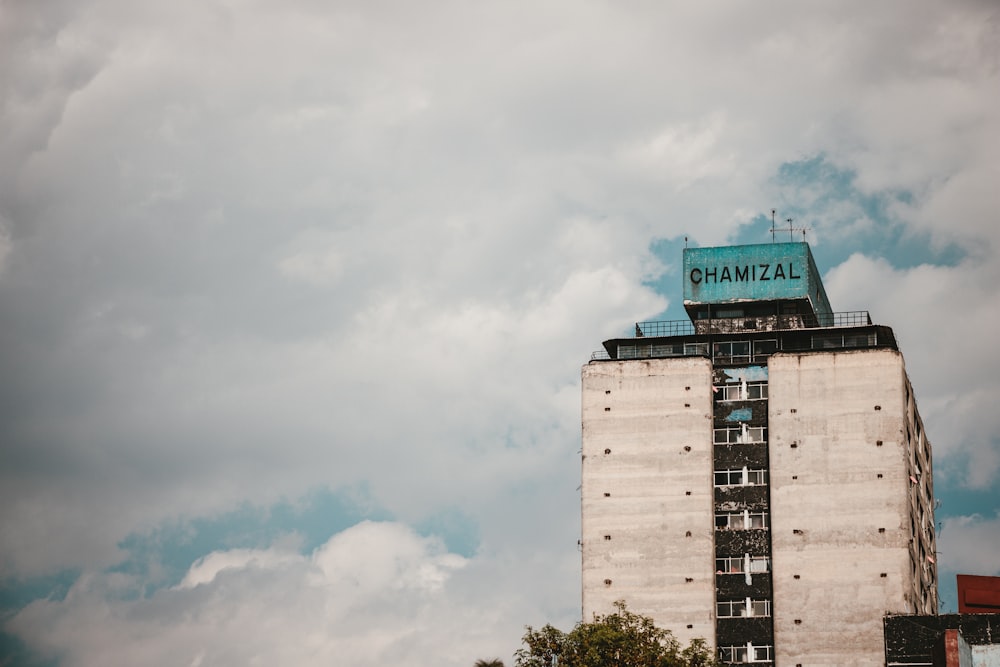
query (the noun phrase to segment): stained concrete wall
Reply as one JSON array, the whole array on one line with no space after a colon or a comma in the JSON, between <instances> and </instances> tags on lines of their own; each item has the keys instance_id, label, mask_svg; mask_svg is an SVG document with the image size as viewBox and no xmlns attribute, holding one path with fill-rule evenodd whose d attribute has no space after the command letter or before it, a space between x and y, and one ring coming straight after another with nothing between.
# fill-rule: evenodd
<instances>
[{"instance_id":1,"label":"stained concrete wall","mask_svg":"<svg viewBox=\"0 0 1000 667\"><path fill-rule=\"evenodd\" d=\"M682 643L699 636L714 645L714 597L712 377L710 361L699 357L593 362L582 368L582 532L583 618L613 611L613 601L624 599L632 610L649 616L661 627L671 630Z\"/></svg>"},{"instance_id":2,"label":"stained concrete wall","mask_svg":"<svg viewBox=\"0 0 1000 667\"><path fill-rule=\"evenodd\" d=\"M852 351L773 355L769 361L769 407L775 654L777 667L804 665L884 665L884 643L881 619L886 612L905 613L914 611L911 542L910 481L906 436L906 379L901 354L891 350Z\"/></svg>"},{"instance_id":3,"label":"stained concrete wall","mask_svg":"<svg viewBox=\"0 0 1000 667\"><path fill-rule=\"evenodd\" d=\"M975 667L1000 667L1000 645L985 645L981 646L973 646L970 651L971 655L971 664Z\"/></svg>"}]
</instances>

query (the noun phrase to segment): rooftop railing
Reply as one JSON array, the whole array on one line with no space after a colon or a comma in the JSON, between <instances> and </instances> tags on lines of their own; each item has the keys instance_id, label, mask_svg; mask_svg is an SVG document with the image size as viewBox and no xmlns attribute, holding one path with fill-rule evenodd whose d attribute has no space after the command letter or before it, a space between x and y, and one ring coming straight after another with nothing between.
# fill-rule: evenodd
<instances>
[{"instance_id":1,"label":"rooftop railing","mask_svg":"<svg viewBox=\"0 0 1000 667\"><path fill-rule=\"evenodd\" d=\"M639 322L635 323L635 337L663 337L687 335L703 333L702 328L744 330L778 330L865 326L871 325L872 321L868 311L845 311L827 314L792 314L754 315L741 317L702 319L693 322L689 320L654 321Z\"/></svg>"}]
</instances>

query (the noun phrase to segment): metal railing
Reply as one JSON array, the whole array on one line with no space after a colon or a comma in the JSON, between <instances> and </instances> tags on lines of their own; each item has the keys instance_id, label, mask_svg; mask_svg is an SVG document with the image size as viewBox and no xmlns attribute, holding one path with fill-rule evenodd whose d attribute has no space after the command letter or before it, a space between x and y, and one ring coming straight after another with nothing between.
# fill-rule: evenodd
<instances>
[{"instance_id":1,"label":"metal railing","mask_svg":"<svg viewBox=\"0 0 1000 667\"><path fill-rule=\"evenodd\" d=\"M654 337L669 336L690 335L695 333L695 328L693 323L689 320L674 320L670 321L657 321L637 322L635 325L635 337Z\"/></svg>"},{"instance_id":2,"label":"metal railing","mask_svg":"<svg viewBox=\"0 0 1000 667\"><path fill-rule=\"evenodd\" d=\"M692 321L688 320L648 321L635 323L635 338L690 335L701 333L700 328L747 330L778 330L865 326L872 325L869 311L845 311L826 314L788 314L758 315L730 318L717 318Z\"/></svg>"}]
</instances>

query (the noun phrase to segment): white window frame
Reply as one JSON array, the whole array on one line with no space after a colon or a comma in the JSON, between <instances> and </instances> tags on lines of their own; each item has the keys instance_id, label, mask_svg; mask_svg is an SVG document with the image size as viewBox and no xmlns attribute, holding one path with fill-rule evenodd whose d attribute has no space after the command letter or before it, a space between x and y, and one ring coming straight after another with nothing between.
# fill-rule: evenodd
<instances>
[{"instance_id":1,"label":"white window frame","mask_svg":"<svg viewBox=\"0 0 1000 667\"><path fill-rule=\"evenodd\" d=\"M748 650L746 646L728 646L728 647L719 647L719 656L721 661L727 663L746 663Z\"/></svg>"},{"instance_id":2,"label":"white window frame","mask_svg":"<svg viewBox=\"0 0 1000 667\"><path fill-rule=\"evenodd\" d=\"M717 602L717 618L769 617L771 616L771 604L770 600L754 600L750 598L742 600L725 601Z\"/></svg>"},{"instance_id":3,"label":"white window frame","mask_svg":"<svg viewBox=\"0 0 1000 667\"><path fill-rule=\"evenodd\" d=\"M767 485L767 469L749 469L745 467L741 469L727 469L714 471L714 487L747 486L762 486ZM719 475L725 475L726 483L719 483Z\"/></svg>"},{"instance_id":4,"label":"white window frame","mask_svg":"<svg viewBox=\"0 0 1000 667\"><path fill-rule=\"evenodd\" d=\"M716 568L717 574L745 574L748 563L750 568L750 573L766 573L770 572L770 561L769 557L763 556L744 556L716 557Z\"/></svg>"},{"instance_id":5,"label":"white window frame","mask_svg":"<svg viewBox=\"0 0 1000 667\"><path fill-rule=\"evenodd\" d=\"M750 512L746 510L734 512L726 512L716 513L715 518L716 522L715 524L716 530L734 530L765 529L769 529L769 517L767 512ZM720 520L723 520L724 524L720 524Z\"/></svg>"},{"instance_id":6,"label":"white window frame","mask_svg":"<svg viewBox=\"0 0 1000 667\"><path fill-rule=\"evenodd\" d=\"M729 663L745 664L756 663L769 663L773 661L773 647L770 645L756 646L749 642L746 645L719 647L719 657L722 662Z\"/></svg>"},{"instance_id":7,"label":"white window frame","mask_svg":"<svg viewBox=\"0 0 1000 667\"><path fill-rule=\"evenodd\" d=\"M750 427L744 423L737 427L730 427L718 429L714 429L714 444L754 444L765 443L767 435L766 431L766 427Z\"/></svg>"},{"instance_id":8,"label":"white window frame","mask_svg":"<svg viewBox=\"0 0 1000 667\"><path fill-rule=\"evenodd\" d=\"M743 401L754 400L768 400L768 385L767 381L754 381L729 384L718 386L717 399L721 402Z\"/></svg>"}]
</instances>

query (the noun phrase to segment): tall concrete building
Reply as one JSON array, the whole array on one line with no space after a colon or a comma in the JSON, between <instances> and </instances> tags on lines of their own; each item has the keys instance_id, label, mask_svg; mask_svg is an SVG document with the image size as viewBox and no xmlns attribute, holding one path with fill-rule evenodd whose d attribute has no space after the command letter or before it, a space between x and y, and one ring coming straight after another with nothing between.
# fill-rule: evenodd
<instances>
[{"instance_id":1,"label":"tall concrete building","mask_svg":"<svg viewBox=\"0 0 1000 667\"><path fill-rule=\"evenodd\" d=\"M884 665L883 617L887 614L935 614L938 600L930 448L892 329L872 324L867 312L833 313L807 243L778 243L685 250L683 261L684 305L691 321L638 323L633 337L609 340L582 370L582 581L584 618L612 611L616 599L651 617L683 642L701 636L714 646L725 663L797 665Z\"/></svg>"}]
</instances>

